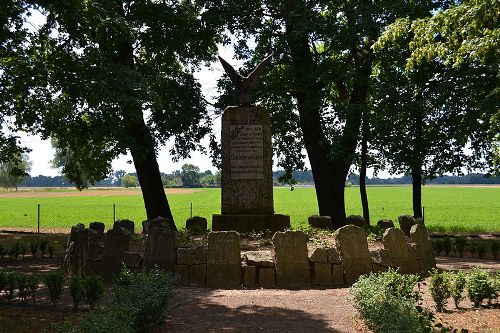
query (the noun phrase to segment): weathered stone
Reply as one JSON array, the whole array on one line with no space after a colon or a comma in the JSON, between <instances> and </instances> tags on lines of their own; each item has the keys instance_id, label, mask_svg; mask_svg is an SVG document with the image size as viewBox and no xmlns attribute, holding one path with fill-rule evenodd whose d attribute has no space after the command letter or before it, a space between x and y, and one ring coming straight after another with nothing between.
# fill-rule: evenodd
<instances>
[{"instance_id":1,"label":"weathered stone","mask_svg":"<svg viewBox=\"0 0 500 333\"><path fill-rule=\"evenodd\" d=\"M142 257L139 253L135 252L125 252L124 259L123 257L123 262L127 268L139 268L142 266L142 262L143 258Z\"/></svg>"},{"instance_id":2,"label":"weathered stone","mask_svg":"<svg viewBox=\"0 0 500 333\"><path fill-rule=\"evenodd\" d=\"M239 286L241 281L240 258L240 237L238 233L234 231L229 231L225 232L209 232L208 237L207 264L207 284L210 287L225 288L235 288Z\"/></svg>"},{"instance_id":3,"label":"weathered stone","mask_svg":"<svg viewBox=\"0 0 500 333\"><path fill-rule=\"evenodd\" d=\"M143 234L147 235L150 231L152 229L156 228L167 229L171 229L171 227L172 223L170 219L162 217L157 217L152 219L143 221L142 223L143 229Z\"/></svg>"},{"instance_id":4,"label":"weathered stone","mask_svg":"<svg viewBox=\"0 0 500 333\"><path fill-rule=\"evenodd\" d=\"M101 238L104 236L105 224L101 222L91 222L89 225L89 229L94 230L96 231Z\"/></svg>"},{"instance_id":5,"label":"weathered stone","mask_svg":"<svg viewBox=\"0 0 500 333\"><path fill-rule=\"evenodd\" d=\"M144 266L147 270L157 266L159 269L174 273L176 263L177 249L176 238L177 232L164 227L157 227L155 228L150 228L145 244L144 262Z\"/></svg>"},{"instance_id":6,"label":"weathered stone","mask_svg":"<svg viewBox=\"0 0 500 333\"><path fill-rule=\"evenodd\" d=\"M187 265L175 265L175 272L176 284L178 285L185 286L189 284L189 266Z\"/></svg>"},{"instance_id":7,"label":"weathered stone","mask_svg":"<svg viewBox=\"0 0 500 333\"><path fill-rule=\"evenodd\" d=\"M384 248L388 250L391 254L392 259L393 263L393 267L399 267L401 273L413 273L414 269L409 266L413 265L409 262L409 257L408 246L404 234L401 230L394 228L389 228L384 232L383 239Z\"/></svg>"},{"instance_id":8,"label":"weathered stone","mask_svg":"<svg viewBox=\"0 0 500 333\"><path fill-rule=\"evenodd\" d=\"M351 215L346 218L346 225L353 225L358 227L363 228L368 225L367 221L366 220L363 216L357 215Z\"/></svg>"},{"instance_id":9,"label":"weathered stone","mask_svg":"<svg viewBox=\"0 0 500 333\"><path fill-rule=\"evenodd\" d=\"M352 285L361 275L369 273L372 267L370 251L368 249L367 236L363 229L359 227L351 225L347 225L337 230L334 234L335 243L343 263L345 284Z\"/></svg>"},{"instance_id":10,"label":"weathered stone","mask_svg":"<svg viewBox=\"0 0 500 333\"><path fill-rule=\"evenodd\" d=\"M422 270L426 273L432 269L436 267L435 258L433 252L432 244L429 238L427 230L425 226L420 224L415 224L411 229L410 234L412 243L415 243L416 245L417 258L420 259L420 263Z\"/></svg>"},{"instance_id":11,"label":"weathered stone","mask_svg":"<svg viewBox=\"0 0 500 333\"><path fill-rule=\"evenodd\" d=\"M276 232L272 239L275 250L276 274L277 287L292 288L302 287L310 285L310 274L308 253L307 246L307 237L302 231L288 231L284 232Z\"/></svg>"},{"instance_id":12,"label":"weathered stone","mask_svg":"<svg viewBox=\"0 0 500 333\"><path fill-rule=\"evenodd\" d=\"M407 243L408 252L410 257L413 258L418 258L419 256L418 257L417 245L414 243Z\"/></svg>"},{"instance_id":13,"label":"weathered stone","mask_svg":"<svg viewBox=\"0 0 500 333\"><path fill-rule=\"evenodd\" d=\"M342 258L341 260L340 254L338 249L334 247L330 248L328 248L327 251L328 263L337 264L343 263L342 262Z\"/></svg>"},{"instance_id":14,"label":"weathered stone","mask_svg":"<svg viewBox=\"0 0 500 333\"><path fill-rule=\"evenodd\" d=\"M333 285L332 264L326 263L314 263L314 271L313 284L321 286L331 286Z\"/></svg>"},{"instance_id":15,"label":"weathered stone","mask_svg":"<svg viewBox=\"0 0 500 333\"><path fill-rule=\"evenodd\" d=\"M193 234L202 234L206 232L207 230L207 219L203 217L197 216L192 216L186 220L186 229Z\"/></svg>"},{"instance_id":16,"label":"weathered stone","mask_svg":"<svg viewBox=\"0 0 500 333\"><path fill-rule=\"evenodd\" d=\"M70 235L68 239L68 244L66 248L64 264L64 269L68 274L75 275L79 275L83 274L86 270L86 264L88 256L89 240L89 229L85 229L84 224L78 224L72 227Z\"/></svg>"},{"instance_id":17,"label":"weathered stone","mask_svg":"<svg viewBox=\"0 0 500 333\"><path fill-rule=\"evenodd\" d=\"M133 221L125 219L121 220L118 220L114 222L113 228L120 227L125 228L130 234L134 234L135 230L135 225Z\"/></svg>"},{"instance_id":18,"label":"weathered stone","mask_svg":"<svg viewBox=\"0 0 500 333\"><path fill-rule=\"evenodd\" d=\"M194 286L202 287L206 285L207 277L207 265L203 264L199 264L201 265L195 265L189 266L189 285Z\"/></svg>"},{"instance_id":19,"label":"weathered stone","mask_svg":"<svg viewBox=\"0 0 500 333\"><path fill-rule=\"evenodd\" d=\"M257 274L256 267L254 266L243 266L243 285L246 287L251 287L251 288L256 286Z\"/></svg>"},{"instance_id":20,"label":"weathered stone","mask_svg":"<svg viewBox=\"0 0 500 333\"><path fill-rule=\"evenodd\" d=\"M383 229L393 228L394 226L394 224L392 220L386 219L382 219L377 222L377 226Z\"/></svg>"},{"instance_id":21,"label":"weathered stone","mask_svg":"<svg viewBox=\"0 0 500 333\"><path fill-rule=\"evenodd\" d=\"M287 215L278 214L268 215L221 215L215 214L212 218L212 231L235 230L242 232L267 231L273 232L280 231L290 228L290 217Z\"/></svg>"},{"instance_id":22,"label":"weathered stone","mask_svg":"<svg viewBox=\"0 0 500 333\"><path fill-rule=\"evenodd\" d=\"M324 248L317 248L313 249L309 257L309 259L311 262L318 263L327 263L328 261L328 250Z\"/></svg>"},{"instance_id":23,"label":"weathered stone","mask_svg":"<svg viewBox=\"0 0 500 333\"><path fill-rule=\"evenodd\" d=\"M421 217L415 219L415 224L419 224L424 225L424 219Z\"/></svg>"},{"instance_id":24,"label":"weathered stone","mask_svg":"<svg viewBox=\"0 0 500 333\"><path fill-rule=\"evenodd\" d=\"M93 259L97 257L102 255L102 251L103 247L101 243L101 242L104 238L103 236L99 235L98 231L89 228L88 231L88 242L87 259Z\"/></svg>"},{"instance_id":25,"label":"weathered stone","mask_svg":"<svg viewBox=\"0 0 500 333\"><path fill-rule=\"evenodd\" d=\"M276 285L275 280L275 269L273 268L259 268L259 286L263 288L275 288Z\"/></svg>"},{"instance_id":26,"label":"weathered stone","mask_svg":"<svg viewBox=\"0 0 500 333\"><path fill-rule=\"evenodd\" d=\"M332 266L332 282L333 286L344 286L344 283L345 285L343 270L344 272L343 265L341 264L335 264L333 265Z\"/></svg>"},{"instance_id":27,"label":"weathered stone","mask_svg":"<svg viewBox=\"0 0 500 333\"><path fill-rule=\"evenodd\" d=\"M398 217L400 228L403 232L405 236L410 237L410 231L411 227L415 224L415 219L410 215L402 215Z\"/></svg>"},{"instance_id":28,"label":"weathered stone","mask_svg":"<svg viewBox=\"0 0 500 333\"><path fill-rule=\"evenodd\" d=\"M125 229L118 227L107 231L105 239L103 256L100 268L101 275L106 282L111 282L116 274L121 270L121 264L124 258L125 252L129 250L130 240L130 234Z\"/></svg>"},{"instance_id":29,"label":"weathered stone","mask_svg":"<svg viewBox=\"0 0 500 333\"><path fill-rule=\"evenodd\" d=\"M245 261L246 261L248 265L252 266L263 267L274 267L275 265L273 256L271 252L272 251L249 251L244 254Z\"/></svg>"},{"instance_id":30,"label":"weathered stone","mask_svg":"<svg viewBox=\"0 0 500 333\"><path fill-rule=\"evenodd\" d=\"M177 248L177 263L183 265L187 265L202 264L206 263L207 247L203 246L199 246L194 248Z\"/></svg>"},{"instance_id":31,"label":"weathered stone","mask_svg":"<svg viewBox=\"0 0 500 333\"><path fill-rule=\"evenodd\" d=\"M315 215L308 217L308 222L311 227L325 229L331 229L332 227L332 220L330 216L322 216Z\"/></svg>"},{"instance_id":32,"label":"weathered stone","mask_svg":"<svg viewBox=\"0 0 500 333\"><path fill-rule=\"evenodd\" d=\"M379 249L371 251L370 251L372 262L378 265L385 267L385 268L394 267L394 264L390 251L386 249Z\"/></svg>"}]
</instances>

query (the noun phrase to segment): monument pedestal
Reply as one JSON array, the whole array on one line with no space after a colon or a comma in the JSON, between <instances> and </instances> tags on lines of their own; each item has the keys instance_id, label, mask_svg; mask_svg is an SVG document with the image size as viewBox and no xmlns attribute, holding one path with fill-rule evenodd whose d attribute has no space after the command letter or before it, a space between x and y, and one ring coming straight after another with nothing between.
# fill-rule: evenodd
<instances>
[{"instance_id":1,"label":"monument pedestal","mask_svg":"<svg viewBox=\"0 0 500 333\"><path fill-rule=\"evenodd\" d=\"M212 230L214 231L235 230L239 232L243 232L264 231L268 230L272 232L283 231L288 228L290 228L290 217L287 215L276 214L264 215L228 215L214 214L212 218Z\"/></svg>"}]
</instances>

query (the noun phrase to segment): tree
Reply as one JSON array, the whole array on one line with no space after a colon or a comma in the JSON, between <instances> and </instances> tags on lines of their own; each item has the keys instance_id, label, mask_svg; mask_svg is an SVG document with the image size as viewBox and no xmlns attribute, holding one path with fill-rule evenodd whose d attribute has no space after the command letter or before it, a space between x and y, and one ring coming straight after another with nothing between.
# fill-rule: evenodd
<instances>
[{"instance_id":1,"label":"tree","mask_svg":"<svg viewBox=\"0 0 500 333\"><path fill-rule=\"evenodd\" d=\"M125 174L121 179L121 186L127 188L133 187L137 187L139 184L137 177L129 174Z\"/></svg>"},{"instance_id":2,"label":"tree","mask_svg":"<svg viewBox=\"0 0 500 333\"><path fill-rule=\"evenodd\" d=\"M74 181L76 185L77 189L81 190L90 187L91 181L85 171L85 169L80 163L79 159L74 158L74 154L72 150L68 147L64 147L59 144L57 139L54 136L51 140L52 147L54 148L54 157L51 163L52 168L62 169L61 174L66 178Z\"/></svg>"},{"instance_id":3,"label":"tree","mask_svg":"<svg viewBox=\"0 0 500 333\"><path fill-rule=\"evenodd\" d=\"M204 187L215 187L216 185L216 176L214 175L207 175L200 178L200 184Z\"/></svg>"},{"instance_id":4,"label":"tree","mask_svg":"<svg viewBox=\"0 0 500 333\"><path fill-rule=\"evenodd\" d=\"M334 229L345 224L344 190L346 178L355 156L363 114L367 108L374 56L371 47L383 29L398 17L420 17L430 14L434 2L427 0L406 2L382 1L327 1L286 0L281 2L267 1L254 1L243 4L239 1L227 1L230 10L234 9L235 20L229 23L231 31L240 32L242 37L235 47L240 57L251 58L253 63L270 51L274 51L274 64L262 82L258 97L271 113L278 165L287 170L282 180L291 180L292 169L303 168L303 147L307 152L314 178L319 214L332 216ZM255 53L251 53L245 42L249 35L254 35L257 43ZM229 96L219 104L227 104Z\"/></svg>"},{"instance_id":5,"label":"tree","mask_svg":"<svg viewBox=\"0 0 500 333\"><path fill-rule=\"evenodd\" d=\"M0 186L7 189L15 188L17 190L19 184L20 184L29 176L29 172L31 168L31 164L29 161L27 156L18 154L6 162L0 162Z\"/></svg>"},{"instance_id":6,"label":"tree","mask_svg":"<svg viewBox=\"0 0 500 333\"><path fill-rule=\"evenodd\" d=\"M414 217L422 217L421 186L423 182L448 172L461 175L464 169L473 170L488 167L492 162L491 133L489 121L498 108L498 59L488 56L484 58L472 56L474 52L469 48L472 41L478 41L474 34L488 36L491 28L499 26L499 15L492 5L488 11L488 1L473 0L437 13L429 18L417 20L402 19L390 26L375 45L380 61L377 68L374 103L378 131L381 135L377 137L379 150L391 166L391 172L404 172L412 176ZM498 53L498 50L483 50L479 43L476 51L480 54ZM463 51L461 46L452 50L462 43L467 50L465 57L456 55ZM460 31L474 31L464 35Z\"/></svg>"},{"instance_id":7,"label":"tree","mask_svg":"<svg viewBox=\"0 0 500 333\"><path fill-rule=\"evenodd\" d=\"M173 219L163 187L156 157L156 147L173 137L175 142L172 153L181 157L187 157L192 149L199 148L201 139L209 132L210 124L205 102L193 74L201 62L211 60L216 49L216 43L221 40L217 1L155 1L149 0L127 1L55 1L1 1L2 47L0 62L1 112L15 112L17 128L40 134L43 138L56 137L59 145L72 151L71 160L85 173L90 183L106 177L111 171L111 160L130 150L141 187L148 219L161 216ZM41 13L46 21L33 30L27 21L33 11ZM70 172L71 180L77 183L82 179Z\"/></svg>"},{"instance_id":8,"label":"tree","mask_svg":"<svg viewBox=\"0 0 500 333\"><path fill-rule=\"evenodd\" d=\"M184 187L195 187L200 185L200 178L201 178L199 173L200 171L199 167L196 166L191 164L184 164L181 168L181 172L180 176Z\"/></svg>"}]
</instances>

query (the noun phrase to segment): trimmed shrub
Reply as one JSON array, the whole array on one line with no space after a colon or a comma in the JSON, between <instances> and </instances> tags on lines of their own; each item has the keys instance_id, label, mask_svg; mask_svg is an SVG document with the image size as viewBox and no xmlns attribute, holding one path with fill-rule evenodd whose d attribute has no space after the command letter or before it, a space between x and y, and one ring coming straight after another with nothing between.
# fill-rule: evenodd
<instances>
[{"instance_id":1,"label":"trimmed shrub","mask_svg":"<svg viewBox=\"0 0 500 333\"><path fill-rule=\"evenodd\" d=\"M447 299L451 296L451 292L450 279L447 273L443 272L440 272L436 269L431 272L429 288L431 295L433 299L436 304L436 310L439 312L443 312L447 303Z\"/></svg>"},{"instance_id":2,"label":"trimmed shrub","mask_svg":"<svg viewBox=\"0 0 500 333\"><path fill-rule=\"evenodd\" d=\"M455 306L458 310L460 301L464 299L463 294L465 288L466 282L466 276L463 272L459 271L459 272L452 274L451 277L450 285L451 297L453 298Z\"/></svg>"},{"instance_id":3,"label":"trimmed shrub","mask_svg":"<svg viewBox=\"0 0 500 333\"><path fill-rule=\"evenodd\" d=\"M30 252L33 258L36 258L36 253L38 252L39 244L36 242L31 242L30 245Z\"/></svg>"},{"instance_id":4,"label":"trimmed shrub","mask_svg":"<svg viewBox=\"0 0 500 333\"><path fill-rule=\"evenodd\" d=\"M490 298L493 293L493 288L492 284L491 279L488 272L475 268L468 274L466 284L466 288L469 299L473 302L475 307L479 307L484 300Z\"/></svg>"},{"instance_id":5,"label":"trimmed shrub","mask_svg":"<svg viewBox=\"0 0 500 333\"><path fill-rule=\"evenodd\" d=\"M55 253L55 251L54 246L53 246L50 244L49 244L47 249L49 257L49 258L53 258L53 257Z\"/></svg>"},{"instance_id":6,"label":"trimmed shrub","mask_svg":"<svg viewBox=\"0 0 500 333\"><path fill-rule=\"evenodd\" d=\"M424 332L426 327L430 327L430 321L426 320L422 313L422 309L415 306L416 300L420 297L419 293L414 291L414 287L419 279L416 275L402 275L391 269L389 271L376 274L371 274L360 277L358 281L352 286L350 291L355 307L363 318L370 329L377 333L390 333L394 332L407 333Z\"/></svg>"},{"instance_id":7,"label":"trimmed shrub","mask_svg":"<svg viewBox=\"0 0 500 333\"><path fill-rule=\"evenodd\" d=\"M47 254L47 249L49 244L47 240L41 240L39 244L39 249L41 253L42 258L45 257L46 252Z\"/></svg>"},{"instance_id":8,"label":"trimmed shrub","mask_svg":"<svg viewBox=\"0 0 500 333\"><path fill-rule=\"evenodd\" d=\"M20 273L17 277L18 296L21 301L24 302L25 302L27 297L28 297L28 279L26 275L22 275Z\"/></svg>"},{"instance_id":9,"label":"trimmed shrub","mask_svg":"<svg viewBox=\"0 0 500 333\"><path fill-rule=\"evenodd\" d=\"M73 307L74 311L76 311L79 303L84 296L85 292L84 291L84 281L82 277L78 275L76 275L71 278L69 288L73 303Z\"/></svg>"},{"instance_id":10,"label":"trimmed shrub","mask_svg":"<svg viewBox=\"0 0 500 333\"><path fill-rule=\"evenodd\" d=\"M446 256L448 256L452 249L452 241L450 237L445 237L443 240L443 249L445 253Z\"/></svg>"},{"instance_id":11,"label":"trimmed shrub","mask_svg":"<svg viewBox=\"0 0 500 333\"><path fill-rule=\"evenodd\" d=\"M492 240L490 244L490 250L492 255L494 259L496 259L498 258L498 254L500 249L500 245L498 241L496 240Z\"/></svg>"},{"instance_id":12,"label":"trimmed shrub","mask_svg":"<svg viewBox=\"0 0 500 333\"><path fill-rule=\"evenodd\" d=\"M84 278L83 281L84 298L91 308L94 308L95 304L103 295L105 290L104 283L101 277L96 275L91 275Z\"/></svg>"},{"instance_id":13,"label":"trimmed shrub","mask_svg":"<svg viewBox=\"0 0 500 333\"><path fill-rule=\"evenodd\" d=\"M454 248L455 252L459 254L461 258L462 256L463 258L463 254L467 241L466 237L462 236L456 236L454 240Z\"/></svg>"},{"instance_id":14,"label":"trimmed shrub","mask_svg":"<svg viewBox=\"0 0 500 333\"><path fill-rule=\"evenodd\" d=\"M62 271L55 271L49 273L44 277L44 281L47 286L49 293L49 297L53 305L55 306L60 298L64 287L66 277Z\"/></svg>"},{"instance_id":15,"label":"trimmed shrub","mask_svg":"<svg viewBox=\"0 0 500 333\"><path fill-rule=\"evenodd\" d=\"M484 241L479 241L477 244L477 252L480 258L483 258L485 253L486 253L486 245Z\"/></svg>"},{"instance_id":16,"label":"trimmed shrub","mask_svg":"<svg viewBox=\"0 0 500 333\"><path fill-rule=\"evenodd\" d=\"M6 275L6 288L5 286L6 296L9 303L13 302L14 297L14 293L16 288L17 276L12 272L8 272Z\"/></svg>"},{"instance_id":17,"label":"trimmed shrub","mask_svg":"<svg viewBox=\"0 0 500 333\"><path fill-rule=\"evenodd\" d=\"M0 293L5 289L6 285L6 273L4 271L0 271Z\"/></svg>"},{"instance_id":18,"label":"trimmed shrub","mask_svg":"<svg viewBox=\"0 0 500 333\"><path fill-rule=\"evenodd\" d=\"M443 250L443 240L438 238L439 239L434 239L432 243L433 245L434 251L436 256L439 256L440 254Z\"/></svg>"},{"instance_id":19,"label":"trimmed shrub","mask_svg":"<svg viewBox=\"0 0 500 333\"><path fill-rule=\"evenodd\" d=\"M38 289L39 279L35 274L32 274L28 276L28 289L31 295L31 299L33 304L36 304L36 290Z\"/></svg>"}]
</instances>

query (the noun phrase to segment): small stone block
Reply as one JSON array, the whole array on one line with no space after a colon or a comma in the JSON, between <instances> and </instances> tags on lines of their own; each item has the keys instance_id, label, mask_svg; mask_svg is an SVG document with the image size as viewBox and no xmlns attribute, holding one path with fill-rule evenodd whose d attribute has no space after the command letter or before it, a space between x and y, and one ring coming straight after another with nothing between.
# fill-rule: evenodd
<instances>
[{"instance_id":1,"label":"small stone block","mask_svg":"<svg viewBox=\"0 0 500 333\"><path fill-rule=\"evenodd\" d=\"M328 261L328 253L327 249L323 248L317 248L313 250L309 257L309 259L311 262L318 263L327 263Z\"/></svg>"},{"instance_id":2,"label":"small stone block","mask_svg":"<svg viewBox=\"0 0 500 333\"><path fill-rule=\"evenodd\" d=\"M332 270L332 284L335 286L342 286L345 284L343 274L343 265L341 264L337 264L339 265L333 265Z\"/></svg>"},{"instance_id":3,"label":"small stone block","mask_svg":"<svg viewBox=\"0 0 500 333\"><path fill-rule=\"evenodd\" d=\"M331 229L332 227L332 221L330 216L322 216L315 215L308 217L308 222L311 227L325 229Z\"/></svg>"},{"instance_id":4,"label":"small stone block","mask_svg":"<svg viewBox=\"0 0 500 333\"><path fill-rule=\"evenodd\" d=\"M332 269L332 264L326 263L315 263L314 266L314 273L313 284L321 286L332 286L333 284Z\"/></svg>"},{"instance_id":5,"label":"small stone block","mask_svg":"<svg viewBox=\"0 0 500 333\"><path fill-rule=\"evenodd\" d=\"M328 263L337 264L341 264L342 262L339 251L335 248L334 247L332 248L327 249L327 261Z\"/></svg>"},{"instance_id":6,"label":"small stone block","mask_svg":"<svg viewBox=\"0 0 500 333\"><path fill-rule=\"evenodd\" d=\"M177 265L175 266L175 270L176 284L178 285L185 286L189 284L189 266L187 265Z\"/></svg>"},{"instance_id":7,"label":"small stone block","mask_svg":"<svg viewBox=\"0 0 500 333\"><path fill-rule=\"evenodd\" d=\"M189 267L189 285L194 286L202 287L206 285L206 281L207 269L205 264L202 264L198 265L193 265Z\"/></svg>"},{"instance_id":8,"label":"small stone block","mask_svg":"<svg viewBox=\"0 0 500 333\"><path fill-rule=\"evenodd\" d=\"M256 267L254 266L244 266L243 269L243 285L246 287L255 287L256 285L256 281L257 277L256 272Z\"/></svg>"},{"instance_id":9,"label":"small stone block","mask_svg":"<svg viewBox=\"0 0 500 333\"><path fill-rule=\"evenodd\" d=\"M259 271L259 286L263 288L275 288L275 272L274 268L260 268Z\"/></svg>"}]
</instances>

